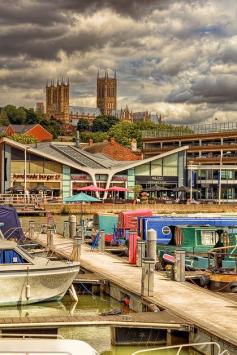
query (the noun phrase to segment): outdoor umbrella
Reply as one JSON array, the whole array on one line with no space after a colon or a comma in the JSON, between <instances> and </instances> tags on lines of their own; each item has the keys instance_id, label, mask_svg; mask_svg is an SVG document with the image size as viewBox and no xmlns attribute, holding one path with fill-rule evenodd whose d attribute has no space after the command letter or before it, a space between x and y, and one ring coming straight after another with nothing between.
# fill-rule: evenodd
<instances>
[{"instance_id":1,"label":"outdoor umbrella","mask_svg":"<svg viewBox=\"0 0 237 355\"><path fill-rule=\"evenodd\" d=\"M152 192L167 191L171 191L171 189L164 187L158 186L154 186L149 188L143 189L143 191L148 192Z\"/></svg>"},{"instance_id":2,"label":"outdoor umbrella","mask_svg":"<svg viewBox=\"0 0 237 355\"><path fill-rule=\"evenodd\" d=\"M189 190L189 188L185 186L179 186L181 187L177 187L172 190L174 192L188 192Z\"/></svg>"},{"instance_id":3,"label":"outdoor umbrella","mask_svg":"<svg viewBox=\"0 0 237 355\"><path fill-rule=\"evenodd\" d=\"M30 189L30 192L33 193L35 192L38 193L41 191L44 193L51 192L52 190L48 187L43 185L43 184L39 184L41 185L38 185Z\"/></svg>"},{"instance_id":4,"label":"outdoor umbrella","mask_svg":"<svg viewBox=\"0 0 237 355\"><path fill-rule=\"evenodd\" d=\"M24 191L24 186L20 185L16 185L16 186L11 187L8 189L6 190L14 193L23 193Z\"/></svg>"},{"instance_id":5,"label":"outdoor umbrella","mask_svg":"<svg viewBox=\"0 0 237 355\"><path fill-rule=\"evenodd\" d=\"M92 196L90 196L82 192L81 193L74 195L71 196L64 199L64 202L68 203L73 202L100 202L101 200Z\"/></svg>"},{"instance_id":6,"label":"outdoor umbrella","mask_svg":"<svg viewBox=\"0 0 237 355\"><path fill-rule=\"evenodd\" d=\"M102 201L96 198L86 194L82 192L81 193L74 195L71 196L64 199L64 203L75 203L79 202L81 206L80 217L80 224L82 224L82 203L85 202L100 202Z\"/></svg>"},{"instance_id":7,"label":"outdoor umbrella","mask_svg":"<svg viewBox=\"0 0 237 355\"><path fill-rule=\"evenodd\" d=\"M106 191L113 192L126 192L129 190L126 188L117 186L113 186L113 187L106 189Z\"/></svg>"},{"instance_id":8,"label":"outdoor umbrella","mask_svg":"<svg viewBox=\"0 0 237 355\"><path fill-rule=\"evenodd\" d=\"M77 190L82 191L97 192L103 192L106 190L103 188L92 185L89 186L86 186L79 189Z\"/></svg>"}]
</instances>

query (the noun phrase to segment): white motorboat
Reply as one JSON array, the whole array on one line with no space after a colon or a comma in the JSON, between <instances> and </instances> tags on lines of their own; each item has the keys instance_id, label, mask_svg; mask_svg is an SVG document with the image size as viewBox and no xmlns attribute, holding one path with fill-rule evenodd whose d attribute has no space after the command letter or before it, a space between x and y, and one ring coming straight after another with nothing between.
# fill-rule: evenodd
<instances>
[{"instance_id":1,"label":"white motorboat","mask_svg":"<svg viewBox=\"0 0 237 355\"><path fill-rule=\"evenodd\" d=\"M79 271L80 266L80 262L74 262L52 261L45 257L34 257L21 248L16 242L0 239L0 285L1 289L0 296L0 306L9 305L29 304L38 302L63 299L62 298L70 287L75 277Z\"/></svg>"},{"instance_id":2,"label":"white motorboat","mask_svg":"<svg viewBox=\"0 0 237 355\"><path fill-rule=\"evenodd\" d=\"M9 339L4 339L0 339L0 354L9 355L64 355L100 355L97 351L85 342L77 340L55 339L17 339L13 338Z\"/></svg>"}]
</instances>

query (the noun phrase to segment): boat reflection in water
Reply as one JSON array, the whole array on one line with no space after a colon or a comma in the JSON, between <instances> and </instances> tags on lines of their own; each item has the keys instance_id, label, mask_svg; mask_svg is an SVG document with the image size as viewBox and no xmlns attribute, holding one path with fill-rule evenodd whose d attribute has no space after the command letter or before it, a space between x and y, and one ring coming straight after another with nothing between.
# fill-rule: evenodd
<instances>
[{"instance_id":1,"label":"boat reflection in water","mask_svg":"<svg viewBox=\"0 0 237 355\"><path fill-rule=\"evenodd\" d=\"M15 305L28 304L45 301L61 300L71 285L75 277L79 271L80 265L78 262L74 262L52 261L45 257L34 257L29 254L14 242L0 239L0 283L1 287L0 298L0 306L7 305Z\"/></svg>"}]
</instances>

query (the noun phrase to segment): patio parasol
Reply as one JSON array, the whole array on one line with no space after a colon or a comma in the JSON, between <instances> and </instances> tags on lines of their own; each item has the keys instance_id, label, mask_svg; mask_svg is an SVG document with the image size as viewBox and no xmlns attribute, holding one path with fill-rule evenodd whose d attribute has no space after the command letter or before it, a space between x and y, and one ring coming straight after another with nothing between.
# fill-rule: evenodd
<instances>
[{"instance_id":1,"label":"patio parasol","mask_svg":"<svg viewBox=\"0 0 237 355\"><path fill-rule=\"evenodd\" d=\"M43 184L39 184L41 185L38 185L30 189L30 193L36 193L34 192L38 193L42 191L43 193L47 193L53 191L48 187L43 185Z\"/></svg>"},{"instance_id":2,"label":"patio parasol","mask_svg":"<svg viewBox=\"0 0 237 355\"><path fill-rule=\"evenodd\" d=\"M148 192L152 192L167 191L172 191L171 189L164 187L158 186L154 186L149 188L143 189L143 191Z\"/></svg>"},{"instance_id":3,"label":"patio parasol","mask_svg":"<svg viewBox=\"0 0 237 355\"><path fill-rule=\"evenodd\" d=\"M88 185L90 186L86 186L79 189L77 190L82 191L97 192L103 192L106 190L103 188L92 185Z\"/></svg>"},{"instance_id":4,"label":"patio parasol","mask_svg":"<svg viewBox=\"0 0 237 355\"><path fill-rule=\"evenodd\" d=\"M23 193L24 191L24 186L20 185L17 185L13 186L7 189L7 191L11 192L12 193Z\"/></svg>"},{"instance_id":5,"label":"patio parasol","mask_svg":"<svg viewBox=\"0 0 237 355\"><path fill-rule=\"evenodd\" d=\"M101 202L101 200L92 196L86 194L82 192L81 193L67 197L64 200L64 202L68 203L73 202Z\"/></svg>"},{"instance_id":6,"label":"patio parasol","mask_svg":"<svg viewBox=\"0 0 237 355\"><path fill-rule=\"evenodd\" d=\"M117 186L113 186L107 189L106 190L106 191L113 192L126 192L129 190L126 188Z\"/></svg>"}]
</instances>

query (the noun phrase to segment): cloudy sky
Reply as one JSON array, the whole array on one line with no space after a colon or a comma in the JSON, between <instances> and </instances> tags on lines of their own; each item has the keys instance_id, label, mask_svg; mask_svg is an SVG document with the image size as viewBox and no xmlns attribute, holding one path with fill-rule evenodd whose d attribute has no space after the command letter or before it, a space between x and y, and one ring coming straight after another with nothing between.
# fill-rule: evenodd
<instances>
[{"instance_id":1,"label":"cloudy sky","mask_svg":"<svg viewBox=\"0 0 237 355\"><path fill-rule=\"evenodd\" d=\"M161 114L166 122L191 123L237 121L237 0L90 0L0 0L0 107L9 103L34 107L35 102L44 100L44 86L46 81L63 77L70 77L71 87L71 105L95 106L96 78L98 68L112 70L117 69L118 77L118 107L127 105L134 111L147 109Z\"/></svg>"}]
</instances>

